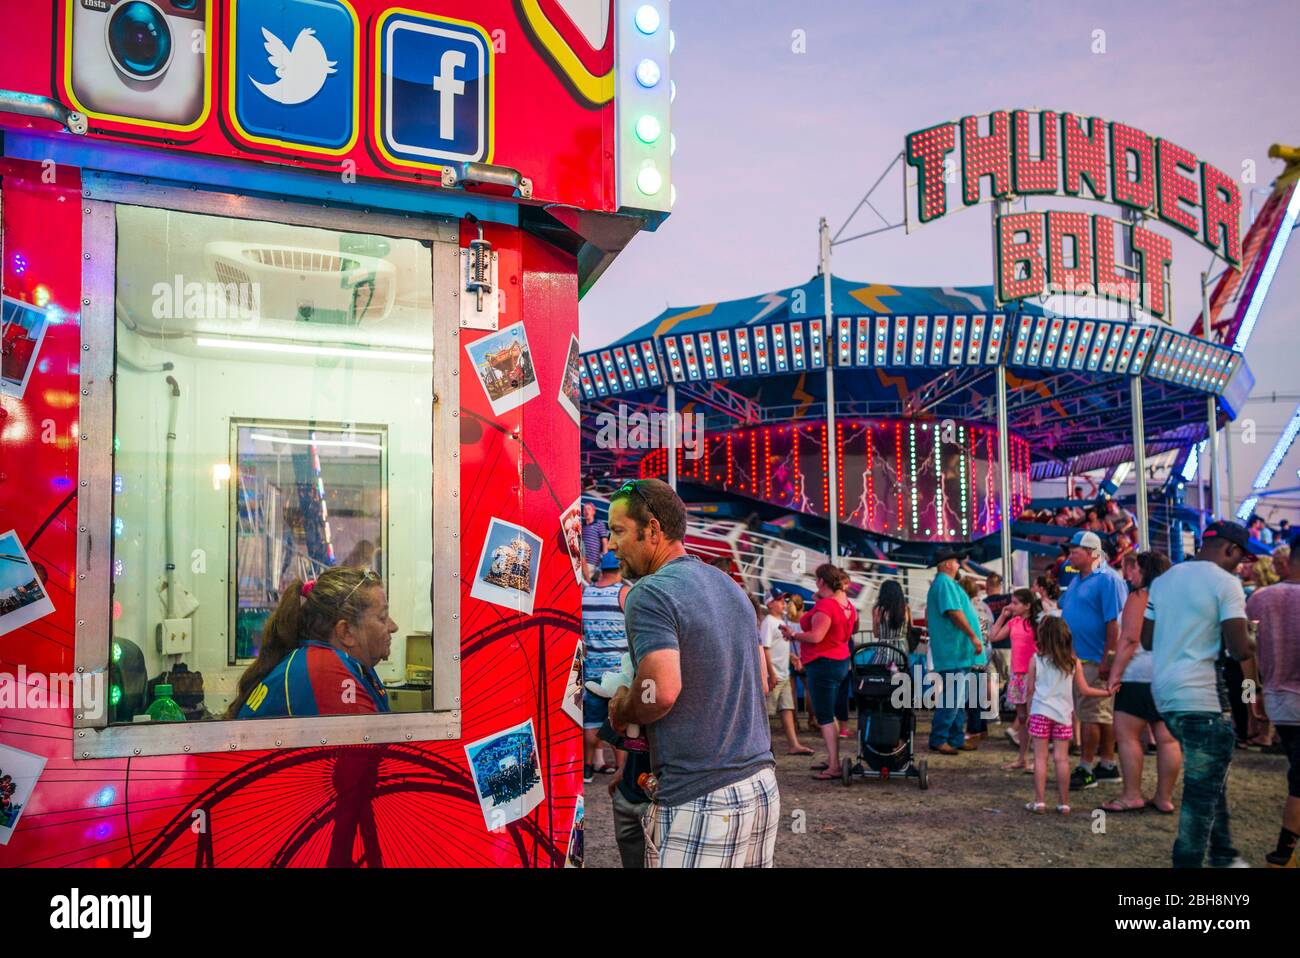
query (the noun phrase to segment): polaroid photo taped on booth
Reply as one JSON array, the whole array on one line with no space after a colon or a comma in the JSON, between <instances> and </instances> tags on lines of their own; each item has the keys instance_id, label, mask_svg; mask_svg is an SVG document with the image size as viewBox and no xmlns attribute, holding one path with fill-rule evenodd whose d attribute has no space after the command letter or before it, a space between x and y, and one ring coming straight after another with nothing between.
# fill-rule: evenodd
<instances>
[{"instance_id":1,"label":"polaroid photo taped on booth","mask_svg":"<svg viewBox=\"0 0 1300 958\"><path fill-rule=\"evenodd\" d=\"M494 415L498 415L518 407L538 396L540 391L524 325L521 321L468 344L465 348L473 363L478 379L488 398Z\"/></svg>"},{"instance_id":2,"label":"polaroid photo taped on booth","mask_svg":"<svg viewBox=\"0 0 1300 958\"><path fill-rule=\"evenodd\" d=\"M29 558L15 531L11 530L0 535L0 637L52 613L54 606L45 588L43 577Z\"/></svg>"},{"instance_id":3,"label":"polaroid photo taped on booth","mask_svg":"<svg viewBox=\"0 0 1300 958\"><path fill-rule=\"evenodd\" d=\"M573 420L575 424L580 426L580 355L579 342L576 335L572 334L558 397L559 404Z\"/></svg>"},{"instance_id":4,"label":"polaroid photo taped on booth","mask_svg":"<svg viewBox=\"0 0 1300 958\"><path fill-rule=\"evenodd\" d=\"M48 311L9 297L4 297L0 309L3 319L0 323L0 334L3 338L3 344L0 348L0 394L22 399L36 365L50 319Z\"/></svg>"},{"instance_id":5,"label":"polaroid photo taped on booth","mask_svg":"<svg viewBox=\"0 0 1300 958\"><path fill-rule=\"evenodd\" d=\"M490 522L477 565L471 590L471 596L529 616L533 613L535 591L539 572L542 541L540 537L521 526L493 517Z\"/></svg>"},{"instance_id":6,"label":"polaroid photo taped on booth","mask_svg":"<svg viewBox=\"0 0 1300 958\"><path fill-rule=\"evenodd\" d=\"M524 817L544 800L545 794L533 722L531 718L524 722L464 746L485 823L489 831L498 830Z\"/></svg>"},{"instance_id":7,"label":"polaroid photo taped on booth","mask_svg":"<svg viewBox=\"0 0 1300 958\"><path fill-rule=\"evenodd\" d=\"M31 797L47 761L45 757L0 744L0 845L8 844Z\"/></svg>"}]
</instances>

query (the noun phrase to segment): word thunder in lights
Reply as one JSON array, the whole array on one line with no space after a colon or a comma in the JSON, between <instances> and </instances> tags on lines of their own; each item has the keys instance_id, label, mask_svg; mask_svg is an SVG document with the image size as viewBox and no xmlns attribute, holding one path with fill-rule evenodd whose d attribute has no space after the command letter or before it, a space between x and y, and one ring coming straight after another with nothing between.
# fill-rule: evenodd
<instances>
[{"instance_id":1,"label":"word thunder in lights","mask_svg":"<svg viewBox=\"0 0 1300 958\"><path fill-rule=\"evenodd\" d=\"M1137 223L1142 220L1159 220L1189 235L1237 268L1241 263L1241 195L1232 178L1183 147L1125 124L1067 113L1017 110L991 112L982 124L980 116L968 116L907 135L903 156L917 174L915 212L921 225L944 216L951 206L950 183L966 207L980 203L986 180L991 198L1004 201L1025 195L1044 194L1114 203L1125 209L1132 221L1119 222L1139 267L1127 267L1117 254L1115 221L1107 217L1057 211L1032 211L1003 214L997 218L998 298L1001 303L1051 292L1089 293L1140 304L1155 316L1164 317L1168 310L1165 283L1173 252L1170 242Z\"/></svg>"}]
</instances>

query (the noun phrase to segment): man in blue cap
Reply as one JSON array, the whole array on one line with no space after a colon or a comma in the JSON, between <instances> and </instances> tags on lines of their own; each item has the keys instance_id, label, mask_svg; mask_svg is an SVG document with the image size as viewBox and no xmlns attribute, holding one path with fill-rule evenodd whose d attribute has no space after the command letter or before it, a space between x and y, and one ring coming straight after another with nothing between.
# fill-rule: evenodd
<instances>
[{"instance_id":1,"label":"man in blue cap","mask_svg":"<svg viewBox=\"0 0 1300 958\"><path fill-rule=\"evenodd\" d=\"M1119 620L1129 591L1123 578L1109 565L1099 536L1094 532L1080 531L1072 538L1068 555L1070 564L1079 572L1060 600L1061 615L1072 632L1075 655L1082 662L1085 678L1090 686L1105 689L1119 634ZM1075 790L1095 787L1099 781L1120 781L1122 777L1115 763L1115 742L1113 728L1113 699L1079 696L1076 689L1075 712L1080 724L1081 744L1080 764L1071 776L1070 789Z\"/></svg>"}]
</instances>

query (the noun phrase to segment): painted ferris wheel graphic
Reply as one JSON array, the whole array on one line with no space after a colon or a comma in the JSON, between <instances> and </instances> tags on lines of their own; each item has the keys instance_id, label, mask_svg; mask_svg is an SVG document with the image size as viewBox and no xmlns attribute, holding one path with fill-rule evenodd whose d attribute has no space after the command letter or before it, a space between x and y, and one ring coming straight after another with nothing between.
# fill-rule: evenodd
<instances>
[{"instance_id":1,"label":"painted ferris wheel graphic","mask_svg":"<svg viewBox=\"0 0 1300 958\"><path fill-rule=\"evenodd\" d=\"M131 847L130 867L433 867L513 864L546 867L562 864L571 811L548 805L491 833L486 828L475 784L463 760L453 758L463 745L447 746L425 742L306 749L258 755L203 755L184 775L195 790L185 796L175 795L176 773L171 759L134 759L127 771L124 795L129 831L137 819L147 842ZM467 637L465 655L491 654L496 675L476 680L488 687L519 689L522 676L567 671L575 622L571 615L543 608L526 621L519 617L499 621ZM543 682L536 685L533 718L545 729L553 711ZM575 771L570 762L553 760L548 747L540 756L547 781ZM504 714L505 702L484 697L487 710ZM163 821L157 817L162 796L173 813ZM502 641L511 643L513 654L503 654Z\"/></svg>"}]
</instances>

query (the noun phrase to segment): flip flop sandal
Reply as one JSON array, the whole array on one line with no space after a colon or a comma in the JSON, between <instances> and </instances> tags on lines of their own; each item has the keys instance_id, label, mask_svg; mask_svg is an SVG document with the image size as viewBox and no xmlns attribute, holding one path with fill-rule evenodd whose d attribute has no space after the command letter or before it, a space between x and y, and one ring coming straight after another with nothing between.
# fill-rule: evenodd
<instances>
[{"instance_id":1,"label":"flip flop sandal","mask_svg":"<svg viewBox=\"0 0 1300 958\"><path fill-rule=\"evenodd\" d=\"M786 754L790 756L807 756L814 755L815 751L811 749L803 749L797 751L791 750L787 750Z\"/></svg>"},{"instance_id":2,"label":"flip flop sandal","mask_svg":"<svg viewBox=\"0 0 1300 958\"><path fill-rule=\"evenodd\" d=\"M828 769L818 772L810 776L812 779L820 781L839 781L841 778L841 774Z\"/></svg>"},{"instance_id":3,"label":"flip flop sandal","mask_svg":"<svg viewBox=\"0 0 1300 958\"><path fill-rule=\"evenodd\" d=\"M828 771L829 767L828 763L822 762L810 766L810 771Z\"/></svg>"},{"instance_id":4,"label":"flip flop sandal","mask_svg":"<svg viewBox=\"0 0 1300 958\"><path fill-rule=\"evenodd\" d=\"M1141 813L1145 811L1147 807L1147 803L1137 806L1124 805L1117 800L1104 803L1098 808L1108 813L1120 814L1125 813Z\"/></svg>"},{"instance_id":5,"label":"flip flop sandal","mask_svg":"<svg viewBox=\"0 0 1300 958\"><path fill-rule=\"evenodd\" d=\"M1071 806L1067 805L1056 805L1056 812L1061 815L1066 816L1071 815Z\"/></svg>"},{"instance_id":6,"label":"flip flop sandal","mask_svg":"<svg viewBox=\"0 0 1300 958\"><path fill-rule=\"evenodd\" d=\"M1046 812L1046 804L1044 803L1031 801L1025 804L1025 809L1031 813L1041 815Z\"/></svg>"},{"instance_id":7,"label":"flip flop sandal","mask_svg":"<svg viewBox=\"0 0 1300 958\"><path fill-rule=\"evenodd\" d=\"M1152 809L1162 815L1171 815L1176 812L1176 808L1164 809L1155 804L1154 800L1147 800L1144 807Z\"/></svg>"}]
</instances>

